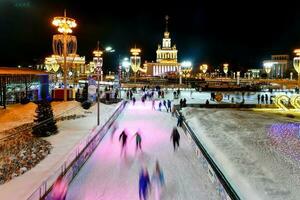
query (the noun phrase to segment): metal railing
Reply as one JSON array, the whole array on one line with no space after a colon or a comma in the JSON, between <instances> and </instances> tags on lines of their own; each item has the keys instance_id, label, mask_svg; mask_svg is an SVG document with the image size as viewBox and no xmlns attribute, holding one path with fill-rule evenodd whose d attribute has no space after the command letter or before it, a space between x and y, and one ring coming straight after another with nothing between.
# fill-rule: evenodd
<instances>
[{"instance_id":1,"label":"metal railing","mask_svg":"<svg viewBox=\"0 0 300 200\"><path fill-rule=\"evenodd\" d=\"M105 135L117 118L121 112L122 112L126 105L127 101L123 101L114 112L102 127L99 126L94 130L83 140L75 147L67 157L67 158L62 165L35 190L27 199L28 200L51 199L51 192L53 185L60 176L63 176L67 184L69 184L79 171L80 169L88 159L96 148Z\"/></svg>"},{"instance_id":2,"label":"metal railing","mask_svg":"<svg viewBox=\"0 0 300 200\"><path fill-rule=\"evenodd\" d=\"M217 180L218 189L217 190L221 197L221 199L227 200L231 199L232 200L240 200L240 198L230 183L224 175L220 169L206 150L199 140L194 132L187 123L184 118L182 125L182 129L184 130L185 134L189 134L189 135L195 144L197 149L202 153L202 155L206 162L210 167L208 167L208 171L210 176L214 176ZM178 118L179 114L179 112L177 109L176 111L176 115Z\"/></svg>"}]
</instances>

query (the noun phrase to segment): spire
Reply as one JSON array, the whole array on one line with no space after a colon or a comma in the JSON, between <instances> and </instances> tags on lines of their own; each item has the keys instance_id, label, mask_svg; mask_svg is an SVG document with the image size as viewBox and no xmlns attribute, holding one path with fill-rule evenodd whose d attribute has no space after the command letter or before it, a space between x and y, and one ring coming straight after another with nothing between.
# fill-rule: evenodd
<instances>
[{"instance_id":1,"label":"spire","mask_svg":"<svg viewBox=\"0 0 300 200\"><path fill-rule=\"evenodd\" d=\"M166 28L164 34L164 38L169 38L168 25L169 16L167 15L165 16L166 24Z\"/></svg>"},{"instance_id":2,"label":"spire","mask_svg":"<svg viewBox=\"0 0 300 200\"><path fill-rule=\"evenodd\" d=\"M167 14L165 17L166 23L166 27L165 32L168 32L168 24L169 16Z\"/></svg>"}]
</instances>

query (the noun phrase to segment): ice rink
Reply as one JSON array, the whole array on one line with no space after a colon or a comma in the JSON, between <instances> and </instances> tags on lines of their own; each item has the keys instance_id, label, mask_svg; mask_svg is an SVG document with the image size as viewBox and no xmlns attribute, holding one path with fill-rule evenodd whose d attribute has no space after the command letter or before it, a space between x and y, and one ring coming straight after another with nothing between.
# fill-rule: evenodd
<instances>
[{"instance_id":1,"label":"ice rink","mask_svg":"<svg viewBox=\"0 0 300 200\"><path fill-rule=\"evenodd\" d=\"M163 193L163 199L176 200L202 200L213 200L220 199L206 172L199 163L191 146L183 132L180 129L181 138L179 151L174 152L170 137L172 129L176 123L176 119L172 117L170 113L151 110L151 102L146 102L145 106L139 101L134 105L128 105L117 121L118 128L114 135L110 133L104 137L93 154L70 184L67 195L67 199L74 200L122 200L130 200L139 199L138 194L138 181L140 169L143 165L148 167L150 178L153 172L156 160L158 160L164 173L166 184ZM121 147L118 138L121 132L126 128L129 134L126 156L120 157ZM135 139L132 137L139 128L142 135L142 144L143 152L135 152ZM149 199L153 199L152 193Z\"/></svg>"}]
</instances>

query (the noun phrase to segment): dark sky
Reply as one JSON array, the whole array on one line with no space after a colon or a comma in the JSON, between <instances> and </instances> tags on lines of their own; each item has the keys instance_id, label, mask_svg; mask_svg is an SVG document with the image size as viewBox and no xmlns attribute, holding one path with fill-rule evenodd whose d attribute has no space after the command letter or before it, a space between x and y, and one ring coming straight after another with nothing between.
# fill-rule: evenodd
<instances>
[{"instance_id":1,"label":"dark sky","mask_svg":"<svg viewBox=\"0 0 300 200\"><path fill-rule=\"evenodd\" d=\"M109 0L101 1L75 1L53 0L0 0L0 40L1 44L0 53L0 66L13 66L34 64L41 61L45 56L52 54L51 43L52 35L57 33L55 28L51 25L52 17L63 14L63 9L67 8L67 15L76 19L79 26L73 31L78 40L78 53L90 59L92 50L96 47L97 39L102 46L110 45L117 51L112 55L105 55L103 64L111 65L113 59L117 59L119 55L123 57L129 54L129 49L135 45L142 48L142 60L155 60L157 44L161 42L165 26L164 21L164 15L170 15L169 29L171 33L172 42L176 44L179 51L178 55L180 60L191 59L196 67L201 63L217 66L227 61L232 68L259 67L263 59L268 59L271 54L292 54L293 49L300 46L300 20L299 3L286 0L279 3L272 1L241 0L237 2L228 0L216 1L212 0L208 1L199 0L195 1L183 0L177 1L142 1L138 2Z\"/></svg>"}]
</instances>

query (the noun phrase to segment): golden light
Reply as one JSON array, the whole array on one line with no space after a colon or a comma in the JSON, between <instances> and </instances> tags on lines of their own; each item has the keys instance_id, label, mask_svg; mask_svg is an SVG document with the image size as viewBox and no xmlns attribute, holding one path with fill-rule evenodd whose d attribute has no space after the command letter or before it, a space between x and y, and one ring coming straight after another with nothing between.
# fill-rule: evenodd
<instances>
[{"instance_id":1,"label":"golden light","mask_svg":"<svg viewBox=\"0 0 300 200\"><path fill-rule=\"evenodd\" d=\"M132 55L136 56L140 54L141 53L141 49L137 48L133 48L129 51L133 54Z\"/></svg>"},{"instance_id":2,"label":"golden light","mask_svg":"<svg viewBox=\"0 0 300 200\"><path fill-rule=\"evenodd\" d=\"M74 19L67 17L66 16L66 12L65 12L63 17L54 17L53 21L52 22L53 25L57 27L58 27L58 32L65 34L73 33L72 32L72 28L78 27L77 26L76 21Z\"/></svg>"},{"instance_id":3,"label":"golden light","mask_svg":"<svg viewBox=\"0 0 300 200\"><path fill-rule=\"evenodd\" d=\"M200 70L205 74L208 69L208 65L207 64L203 64L200 66Z\"/></svg>"},{"instance_id":4,"label":"golden light","mask_svg":"<svg viewBox=\"0 0 300 200\"><path fill-rule=\"evenodd\" d=\"M229 64L225 63L224 65L223 63L223 70L226 75L228 71L228 68Z\"/></svg>"},{"instance_id":5,"label":"golden light","mask_svg":"<svg viewBox=\"0 0 300 200\"><path fill-rule=\"evenodd\" d=\"M94 50L93 53L95 57L102 57L100 56L104 53L102 51L98 50Z\"/></svg>"},{"instance_id":6,"label":"golden light","mask_svg":"<svg viewBox=\"0 0 300 200\"><path fill-rule=\"evenodd\" d=\"M300 56L300 49L295 49L294 52L297 56Z\"/></svg>"}]
</instances>

